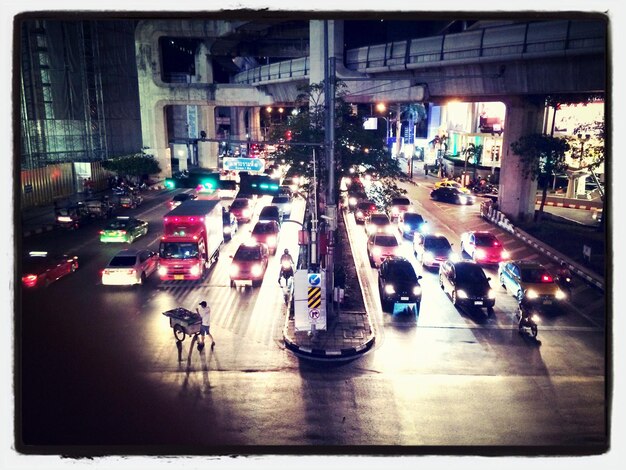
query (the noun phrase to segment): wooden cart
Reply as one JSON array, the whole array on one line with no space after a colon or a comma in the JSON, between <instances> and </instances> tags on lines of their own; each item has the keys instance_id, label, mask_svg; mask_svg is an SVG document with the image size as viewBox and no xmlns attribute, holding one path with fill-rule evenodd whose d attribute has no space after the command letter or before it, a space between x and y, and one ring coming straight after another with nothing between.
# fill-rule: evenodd
<instances>
[{"instance_id":1,"label":"wooden cart","mask_svg":"<svg viewBox=\"0 0 626 470\"><path fill-rule=\"evenodd\" d=\"M173 329L173 333L177 341L184 341L187 335L192 336L196 336L200 334L201 322L201 317L196 313L181 307L179 307L162 313L170 319L170 325Z\"/></svg>"}]
</instances>

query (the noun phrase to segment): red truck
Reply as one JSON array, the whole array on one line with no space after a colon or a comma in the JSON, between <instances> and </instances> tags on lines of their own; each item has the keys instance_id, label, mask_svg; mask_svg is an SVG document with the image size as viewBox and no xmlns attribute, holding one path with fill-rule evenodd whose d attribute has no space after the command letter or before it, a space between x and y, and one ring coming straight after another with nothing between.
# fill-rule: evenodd
<instances>
[{"instance_id":1,"label":"red truck","mask_svg":"<svg viewBox=\"0 0 626 470\"><path fill-rule=\"evenodd\" d=\"M218 260L220 248L224 241L223 235L222 206L219 200L188 200L164 215L164 234L161 238L159 250L159 264L158 273L161 280L197 280L203 278L208 269Z\"/></svg>"}]
</instances>

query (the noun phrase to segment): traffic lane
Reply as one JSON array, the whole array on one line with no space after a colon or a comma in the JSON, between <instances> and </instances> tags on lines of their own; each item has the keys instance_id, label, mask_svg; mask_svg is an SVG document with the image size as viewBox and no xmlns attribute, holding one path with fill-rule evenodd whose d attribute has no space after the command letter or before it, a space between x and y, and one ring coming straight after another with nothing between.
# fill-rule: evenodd
<instances>
[{"instance_id":1,"label":"traffic lane","mask_svg":"<svg viewBox=\"0 0 626 470\"><path fill-rule=\"evenodd\" d=\"M493 233L501 240L513 259L528 259L538 261L549 269L555 269L557 265L555 261L533 248L499 227L489 223L479 216L479 206L459 206L452 204L438 203L430 200L428 189L421 185L416 186L406 185L409 195L429 223L429 231L443 232L454 245L455 250L459 255L463 255L461 251L460 236L463 232L471 230L487 230ZM579 279L576 279L571 302L567 302L564 308L584 317L584 321L590 322L603 328L605 324L606 304L604 294L597 289L589 286ZM486 267L492 274L492 279L497 279L497 266Z\"/></svg>"}]
</instances>

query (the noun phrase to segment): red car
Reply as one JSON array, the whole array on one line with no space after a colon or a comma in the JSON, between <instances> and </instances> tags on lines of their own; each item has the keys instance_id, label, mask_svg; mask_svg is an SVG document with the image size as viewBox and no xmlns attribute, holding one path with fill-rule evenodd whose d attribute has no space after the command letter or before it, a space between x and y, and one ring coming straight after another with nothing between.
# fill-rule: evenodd
<instances>
[{"instance_id":1,"label":"red car","mask_svg":"<svg viewBox=\"0 0 626 470\"><path fill-rule=\"evenodd\" d=\"M461 251L467 253L472 259L478 263L483 263L496 264L509 258L509 254L504 248L503 244L498 240L496 236L489 232L485 231L470 231L461 235Z\"/></svg>"},{"instance_id":2,"label":"red car","mask_svg":"<svg viewBox=\"0 0 626 470\"><path fill-rule=\"evenodd\" d=\"M253 287L259 286L263 279L269 260L269 253L266 244L250 241L251 242L239 246L234 256L231 256L232 262L229 272L230 280L230 287L235 287L235 282L250 282Z\"/></svg>"},{"instance_id":3,"label":"red car","mask_svg":"<svg viewBox=\"0 0 626 470\"><path fill-rule=\"evenodd\" d=\"M78 268L78 260L77 256L60 255L53 255L43 251L31 251L23 258L22 267L22 285L26 288L47 287L53 282L77 270Z\"/></svg>"}]
</instances>

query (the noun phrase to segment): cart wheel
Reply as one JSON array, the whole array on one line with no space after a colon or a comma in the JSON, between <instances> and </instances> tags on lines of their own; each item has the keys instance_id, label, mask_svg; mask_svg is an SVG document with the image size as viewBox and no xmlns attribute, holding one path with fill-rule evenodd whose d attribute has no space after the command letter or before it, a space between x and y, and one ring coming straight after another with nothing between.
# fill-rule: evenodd
<instances>
[{"instance_id":1,"label":"cart wheel","mask_svg":"<svg viewBox=\"0 0 626 470\"><path fill-rule=\"evenodd\" d=\"M173 329L174 335L177 341L184 341L186 335L184 330L182 326L177 324L173 326Z\"/></svg>"}]
</instances>

